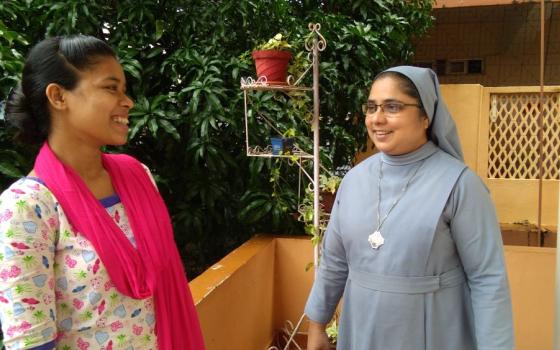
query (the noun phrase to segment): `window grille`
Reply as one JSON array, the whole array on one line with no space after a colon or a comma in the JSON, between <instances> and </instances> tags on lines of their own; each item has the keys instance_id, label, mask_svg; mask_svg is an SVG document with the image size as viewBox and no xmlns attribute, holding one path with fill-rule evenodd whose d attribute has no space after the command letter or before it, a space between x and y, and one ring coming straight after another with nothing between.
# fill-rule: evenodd
<instances>
[{"instance_id":1,"label":"window grille","mask_svg":"<svg viewBox=\"0 0 560 350\"><path fill-rule=\"evenodd\" d=\"M488 178L513 179L538 179L539 175L538 161L539 153L538 133L539 103L540 98L539 93L501 93L490 95L490 109L488 153ZM560 180L560 93L545 93L543 100L543 180Z\"/></svg>"}]
</instances>

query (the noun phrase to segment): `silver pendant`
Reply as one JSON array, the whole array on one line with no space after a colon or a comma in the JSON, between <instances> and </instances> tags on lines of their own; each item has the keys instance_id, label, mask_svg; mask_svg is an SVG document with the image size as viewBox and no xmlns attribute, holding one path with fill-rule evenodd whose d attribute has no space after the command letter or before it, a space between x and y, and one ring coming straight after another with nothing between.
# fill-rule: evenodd
<instances>
[{"instance_id":1,"label":"silver pendant","mask_svg":"<svg viewBox=\"0 0 560 350\"><path fill-rule=\"evenodd\" d=\"M382 236L380 231L375 231L375 232L369 235L368 237L368 241L372 249L377 249L384 244L384 237Z\"/></svg>"}]
</instances>

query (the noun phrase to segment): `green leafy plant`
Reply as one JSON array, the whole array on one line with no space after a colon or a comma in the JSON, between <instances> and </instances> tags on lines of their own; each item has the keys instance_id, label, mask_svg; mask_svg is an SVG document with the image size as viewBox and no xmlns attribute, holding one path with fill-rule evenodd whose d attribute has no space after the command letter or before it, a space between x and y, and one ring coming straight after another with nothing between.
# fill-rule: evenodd
<instances>
[{"instance_id":1,"label":"green leafy plant","mask_svg":"<svg viewBox=\"0 0 560 350\"><path fill-rule=\"evenodd\" d=\"M257 232L299 234L306 226L291 216L298 210L298 172L285 160L245 157L243 94L239 89L240 76L253 76L254 69L250 54L256 43L264 43L277 33L289 34L289 43L294 54L289 73L298 78L308 66L304 41L309 33L308 22L320 23L328 48L321 53L320 75L321 97L321 162L328 170L351 166L356 151L366 138L360 110L374 76L382 69L397 62L406 62L413 52L412 39L421 36L431 25L431 0L405 1L377 1L337 0L325 2L280 0L199 2L142 0L102 1L68 0L12 0L0 2L0 102L19 80L25 57L31 46L47 36L82 33L100 37L115 48L126 74L129 94L136 103L130 118L130 140L126 146L108 150L132 154L150 167L172 216L176 241L184 260L188 276L192 278ZM298 97L260 92L253 100L276 124L279 130L294 128L298 147L310 153L310 94L305 92ZM0 185L3 190L18 177L28 173L38 148L16 145L13 141L14 132L0 119ZM271 131L254 117L250 119L253 140L268 140Z\"/></svg>"},{"instance_id":2,"label":"green leafy plant","mask_svg":"<svg viewBox=\"0 0 560 350\"><path fill-rule=\"evenodd\" d=\"M331 343L336 344L338 335L338 317L339 319L338 311L336 311L335 315L331 321L327 326L325 330L328 337Z\"/></svg>"},{"instance_id":3,"label":"green leafy plant","mask_svg":"<svg viewBox=\"0 0 560 350\"><path fill-rule=\"evenodd\" d=\"M0 101L4 100L20 78L24 59L31 46L47 36L82 33L102 38L115 48L127 76L128 92L137 104L131 112L130 139L126 146L109 150L132 154L149 166L172 216L176 241L190 280L257 232L299 234L303 229L311 235L313 215L309 194L303 195L302 202L307 208L298 207L298 173L285 160L245 157L243 95L239 88L240 77L255 74L250 54L256 43L265 43L275 33L288 33L294 57L288 71L297 79L309 66L303 42L309 33L307 22L321 23L328 48L321 53L320 75L321 97L321 164L336 171L351 166L356 152L364 144L366 134L361 117L361 105L366 98L373 77L381 70L395 63L407 62L413 52L413 40L421 37L431 25L431 0L399 1L378 1L338 0L317 2L280 0L258 1L231 0L198 2L142 0L102 1L70 0L0 0ZM253 101L275 121L279 130L295 129L297 145L309 153L313 147L309 139L311 119L310 94L290 92L289 96L260 92ZM0 117L0 191L31 169L38 148L13 143L14 131ZM252 126L254 140L267 140L270 134L269 128L255 122ZM291 216L298 209L303 210L305 220L301 222Z\"/></svg>"},{"instance_id":4,"label":"green leafy plant","mask_svg":"<svg viewBox=\"0 0 560 350\"><path fill-rule=\"evenodd\" d=\"M327 225L330 213L325 211L322 202L322 196L320 197L319 216L319 227L317 230L314 225L314 194L313 187L310 185L306 187L304 198L298 208L299 215L298 219L303 222L306 234L311 235L311 240L314 245L319 244ZM335 175L327 174L320 174L320 193L329 193L333 195L335 194L341 182L341 178Z\"/></svg>"},{"instance_id":5,"label":"green leafy plant","mask_svg":"<svg viewBox=\"0 0 560 350\"><path fill-rule=\"evenodd\" d=\"M321 191L328 192L332 194L335 194L342 180L340 177L333 175L320 174L320 187Z\"/></svg>"},{"instance_id":6,"label":"green leafy plant","mask_svg":"<svg viewBox=\"0 0 560 350\"><path fill-rule=\"evenodd\" d=\"M276 50L283 51L290 50L292 47L281 33L277 33L274 37L263 43L255 47L255 50Z\"/></svg>"},{"instance_id":7,"label":"green leafy plant","mask_svg":"<svg viewBox=\"0 0 560 350\"><path fill-rule=\"evenodd\" d=\"M296 135L296 129L294 128L289 128L281 134L283 135L281 136L286 137L295 137Z\"/></svg>"}]
</instances>

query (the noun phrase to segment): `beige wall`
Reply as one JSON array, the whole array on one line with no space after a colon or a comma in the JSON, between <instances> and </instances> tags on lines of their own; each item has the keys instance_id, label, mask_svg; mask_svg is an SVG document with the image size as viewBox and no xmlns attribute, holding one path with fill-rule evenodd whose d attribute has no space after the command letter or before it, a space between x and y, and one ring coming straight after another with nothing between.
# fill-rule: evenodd
<instances>
[{"instance_id":1,"label":"beige wall","mask_svg":"<svg viewBox=\"0 0 560 350\"><path fill-rule=\"evenodd\" d=\"M554 311L555 267L556 257L556 248L521 247L505 246L505 255L512 297L516 346L516 350L539 350L552 349L553 339Z\"/></svg>"},{"instance_id":2,"label":"beige wall","mask_svg":"<svg viewBox=\"0 0 560 350\"><path fill-rule=\"evenodd\" d=\"M312 246L308 237L306 237L276 239L275 274L275 325L277 329L283 326L286 320L290 320L295 323L302 314L305 305L306 299L312 284L314 273L314 269L309 265L313 263ZM308 266L311 267L306 271Z\"/></svg>"},{"instance_id":3,"label":"beige wall","mask_svg":"<svg viewBox=\"0 0 560 350\"><path fill-rule=\"evenodd\" d=\"M441 91L444 99L456 123L459 136L464 155L465 163L472 169L476 171L479 148L479 118L482 106L481 103L482 99L483 87L477 84L457 84L455 85L441 85Z\"/></svg>"},{"instance_id":4,"label":"beige wall","mask_svg":"<svg viewBox=\"0 0 560 350\"><path fill-rule=\"evenodd\" d=\"M263 350L272 342L277 330L285 326L286 319L295 324L302 315L305 302L313 281L313 268L306 272L306 266L313 260L311 243L307 237L296 237L276 238L272 236L256 236L225 257L191 282L190 286L198 312L207 350ZM306 329L307 323L302 328Z\"/></svg>"},{"instance_id":5,"label":"beige wall","mask_svg":"<svg viewBox=\"0 0 560 350\"><path fill-rule=\"evenodd\" d=\"M313 249L308 237L286 237L256 236L192 281L190 285L195 300L208 350L264 350L269 344L275 331L284 325L285 320L296 322L301 315L313 280L313 269L306 273L305 267L313 258ZM555 268L555 248L542 248L506 246L504 250L511 290L517 350L532 350L551 349L553 337ZM304 321L303 330L308 326Z\"/></svg>"},{"instance_id":6,"label":"beige wall","mask_svg":"<svg viewBox=\"0 0 560 350\"><path fill-rule=\"evenodd\" d=\"M274 323L274 313L275 297L274 293L275 279L274 261L275 257L275 243L273 238L261 236L250 240L221 260L191 282L190 286L197 309L207 350L248 350L255 349L262 350L272 339L276 327Z\"/></svg>"},{"instance_id":7,"label":"beige wall","mask_svg":"<svg viewBox=\"0 0 560 350\"><path fill-rule=\"evenodd\" d=\"M540 0L436 0L434 6L435 8L450 7L462 7L479 6L502 5L510 5L515 4L521 2L529 3L533 2L537 2ZM558 0L545 0L548 1L560 1Z\"/></svg>"},{"instance_id":8,"label":"beige wall","mask_svg":"<svg viewBox=\"0 0 560 350\"><path fill-rule=\"evenodd\" d=\"M496 206L500 223L506 223L526 221L536 224L538 220L538 180L487 179L488 126L489 94L488 89L476 84L453 84L441 86L442 94L452 115L456 122L459 135L465 156L465 162L472 169L485 181L491 193L492 198ZM543 190L542 213L541 224L556 230L558 207L558 181L550 180L543 182ZM511 92L529 91L535 90L535 87L510 88Z\"/></svg>"},{"instance_id":9,"label":"beige wall","mask_svg":"<svg viewBox=\"0 0 560 350\"><path fill-rule=\"evenodd\" d=\"M447 84L454 83L477 83L486 86L504 86L539 85L540 25L540 3L519 3L508 5L434 9L435 24L426 35L416 40L414 62L461 59L483 59L485 68L483 74L461 75L439 75L440 82ZM551 2L547 1L545 5L545 85L560 85L560 21L560 2Z\"/></svg>"},{"instance_id":10,"label":"beige wall","mask_svg":"<svg viewBox=\"0 0 560 350\"><path fill-rule=\"evenodd\" d=\"M496 206L500 222L505 223L510 223L521 222L526 220L535 225L538 219L538 195L539 191L538 180L519 180L497 179L488 179L487 183ZM557 227L558 199L558 181L543 181L542 196L542 213L541 224L550 230L556 231Z\"/></svg>"},{"instance_id":11,"label":"beige wall","mask_svg":"<svg viewBox=\"0 0 560 350\"><path fill-rule=\"evenodd\" d=\"M512 223L524 221L528 221L533 224L537 224L538 220L539 190L539 180L505 179L487 179L488 161L488 142L490 93L536 93L540 91L540 87L514 87L482 88L482 94L479 120L478 145L478 151L476 171L486 183L496 206L500 222L505 223ZM541 224L549 229L556 230L558 219L558 180L542 180L542 210ZM443 94L454 115L463 107L462 101L456 99L451 95ZM544 92L559 92L559 87L544 87Z\"/></svg>"}]
</instances>

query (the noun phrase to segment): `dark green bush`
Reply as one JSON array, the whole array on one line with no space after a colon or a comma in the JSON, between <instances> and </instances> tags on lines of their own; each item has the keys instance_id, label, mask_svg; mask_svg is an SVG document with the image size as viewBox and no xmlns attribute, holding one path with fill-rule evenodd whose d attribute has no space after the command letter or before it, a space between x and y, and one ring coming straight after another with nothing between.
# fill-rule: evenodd
<instances>
[{"instance_id":1,"label":"dark green bush","mask_svg":"<svg viewBox=\"0 0 560 350\"><path fill-rule=\"evenodd\" d=\"M321 57L321 129L322 161L330 170L349 166L358 147L364 143L365 133L359 112L361 103L366 99L370 82L376 73L390 65L407 61L412 52L411 38L423 34L431 23L431 1L371 0L298 1L280 0L245 1L231 0L214 1L178 0L70 0L64 1L30 0L0 1L0 100L4 99L18 80L24 57L30 46L47 36L81 33L103 37L116 49L127 74L130 95L137 102L132 114L131 140L127 146L116 150L133 154L151 168L173 216L177 243L185 257L189 275L193 277L219 258L255 233L303 233L303 227L291 217L297 206L298 170L284 161L245 157L243 93L239 88L241 77L255 75L249 53L254 46L280 32L287 36L296 53L303 51L303 41L308 34L307 23L319 22L328 45ZM294 128L300 145L309 148L310 144L302 136L310 133L309 126L299 113L311 111L310 95L290 99L281 94L260 93L253 96L255 105L277 120L281 129ZM0 190L30 170L36 149L12 143L13 131L0 119ZM271 134L265 124L252 123L251 141L258 142Z\"/></svg>"}]
</instances>

